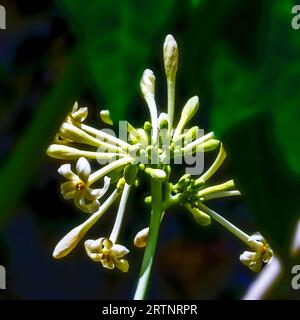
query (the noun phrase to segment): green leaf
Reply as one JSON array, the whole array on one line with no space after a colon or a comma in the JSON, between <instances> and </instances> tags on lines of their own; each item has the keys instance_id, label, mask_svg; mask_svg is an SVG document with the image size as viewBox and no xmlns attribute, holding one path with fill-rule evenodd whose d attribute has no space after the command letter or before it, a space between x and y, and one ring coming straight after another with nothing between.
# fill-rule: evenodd
<instances>
[{"instance_id":1,"label":"green leaf","mask_svg":"<svg viewBox=\"0 0 300 320\"><path fill-rule=\"evenodd\" d=\"M264 23L260 35L263 40L260 49L259 62L255 65L248 65L235 53L223 44L216 49L218 53L212 67L213 95L214 99L211 111L211 126L218 136L225 138L231 160L233 175L242 189L245 199L256 219L258 225L268 237L274 247L283 257L287 255L291 232L295 218L299 214L300 204L297 196L300 189L300 131L298 127L300 116L300 65L299 56L300 42L299 33L292 29L290 22L292 17L291 13L292 3L281 0L269 5L263 18Z\"/></svg>"},{"instance_id":2,"label":"green leaf","mask_svg":"<svg viewBox=\"0 0 300 320\"><path fill-rule=\"evenodd\" d=\"M51 140L58 129L61 121L66 115L67 109L70 109L73 103L74 96L76 96L81 89L81 83L72 80L78 78L78 70L76 67L79 61L77 55L71 57L70 64L60 80L51 91L32 118L17 144L11 155L9 155L0 172L0 179L2 187L0 194L0 224L2 224L23 196L37 171L41 161L46 155L46 151L47 145Z\"/></svg>"},{"instance_id":3,"label":"green leaf","mask_svg":"<svg viewBox=\"0 0 300 320\"><path fill-rule=\"evenodd\" d=\"M172 13L176 0L154 1L140 1L136 0L112 2L107 0L92 1L88 3L78 0L64 0L57 3L64 6L70 14L69 18L84 54L88 72L95 85L95 90L102 93L105 101L105 108L109 109L113 120L123 120L130 104L139 91L138 85L143 69L147 67L146 63L154 48L152 41L158 37L161 44L165 35L160 33L162 28Z\"/></svg>"}]
</instances>

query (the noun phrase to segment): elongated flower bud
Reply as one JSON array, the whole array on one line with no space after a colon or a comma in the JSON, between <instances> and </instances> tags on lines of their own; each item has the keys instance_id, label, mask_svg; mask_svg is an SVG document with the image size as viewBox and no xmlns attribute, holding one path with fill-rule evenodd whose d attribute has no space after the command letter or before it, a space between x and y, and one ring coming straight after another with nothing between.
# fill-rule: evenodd
<instances>
[{"instance_id":1,"label":"elongated flower bud","mask_svg":"<svg viewBox=\"0 0 300 320\"><path fill-rule=\"evenodd\" d=\"M157 108L156 103L154 98L155 88L155 78L154 74L151 70L147 69L146 69L143 74L140 85L143 96L148 106L151 118L152 130L152 144L156 144L157 137L158 133L157 114Z\"/></svg>"},{"instance_id":2,"label":"elongated flower bud","mask_svg":"<svg viewBox=\"0 0 300 320\"><path fill-rule=\"evenodd\" d=\"M113 153L100 152L96 152L81 150L71 147L60 144L53 144L48 147L47 152L47 153L50 157L62 160L74 160L83 157L91 159L97 159L100 161L113 159L117 156L122 157L125 155Z\"/></svg>"},{"instance_id":3,"label":"elongated flower bud","mask_svg":"<svg viewBox=\"0 0 300 320\"><path fill-rule=\"evenodd\" d=\"M63 123L60 129L59 133L61 136L76 142L80 143L87 144L98 147L102 144L99 140L91 136L82 130L78 128L72 124L66 122L64 123Z\"/></svg>"},{"instance_id":4,"label":"elongated flower bud","mask_svg":"<svg viewBox=\"0 0 300 320\"><path fill-rule=\"evenodd\" d=\"M182 131L186 125L192 118L197 112L199 107L199 100L198 96L194 96L187 101L181 113L181 117L178 124L176 129L174 133L174 138L176 138Z\"/></svg>"},{"instance_id":5,"label":"elongated flower bud","mask_svg":"<svg viewBox=\"0 0 300 320\"><path fill-rule=\"evenodd\" d=\"M168 34L165 40L163 49L164 53L164 61L165 71L167 78L175 78L177 70L178 64L178 49L177 44L173 36Z\"/></svg>"},{"instance_id":6,"label":"elongated flower bud","mask_svg":"<svg viewBox=\"0 0 300 320\"><path fill-rule=\"evenodd\" d=\"M53 253L53 257L57 259L59 259L67 255L76 247L78 243L83 237L86 233L87 229L85 224L84 226L84 224L77 227L72 230L62 239L60 241L55 248Z\"/></svg>"},{"instance_id":7,"label":"elongated flower bud","mask_svg":"<svg viewBox=\"0 0 300 320\"><path fill-rule=\"evenodd\" d=\"M148 69L146 69L143 74L140 84L141 91L143 95L143 96L146 100L147 95L154 95L155 91L155 76L152 70Z\"/></svg>"}]
</instances>

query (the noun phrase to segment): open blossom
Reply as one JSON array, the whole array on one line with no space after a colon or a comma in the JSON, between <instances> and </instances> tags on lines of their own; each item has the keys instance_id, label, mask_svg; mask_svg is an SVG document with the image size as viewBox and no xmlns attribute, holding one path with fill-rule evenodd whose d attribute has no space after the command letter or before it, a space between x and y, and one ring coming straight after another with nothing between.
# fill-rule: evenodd
<instances>
[{"instance_id":1,"label":"open blossom","mask_svg":"<svg viewBox=\"0 0 300 320\"><path fill-rule=\"evenodd\" d=\"M87 107L83 107L79 108L78 104L76 101L73 106L72 110L69 115L69 121L72 122L74 121L83 122L86 118L88 114L88 109Z\"/></svg>"},{"instance_id":2,"label":"open blossom","mask_svg":"<svg viewBox=\"0 0 300 320\"><path fill-rule=\"evenodd\" d=\"M104 184L103 188L97 189L93 189L88 186L88 180L91 173L91 168L89 163L83 156L77 161L76 168L77 175L71 169L71 164L66 164L62 165L58 170L59 173L69 180L61 185L61 191L64 199L73 199L76 206L85 212L89 213L93 213L99 208L100 204L98 200L100 198L106 193L109 187L110 183L110 178L104 176Z\"/></svg>"},{"instance_id":3,"label":"open blossom","mask_svg":"<svg viewBox=\"0 0 300 320\"><path fill-rule=\"evenodd\" d=\"M84 243L86 251L88 255L93 261L100 262L104 268L110 269L114 269L115 267L123 272L127 272L129 268L129 264L127 260L123 259L124 256L129 253L129 250L124 246L118 244L114 244L111 240L103 237L96 240L88 240Z\"/></svg>"},{"instance_id":4,"label":"open blossom","mask_svg":"<svg viewBox=\"0 0 300 320\"><path fill-rule=\"evenodd\" d=\"M240 255L240 261L247 266L253 271L255 272L259 272L262 268L263 262L268 263L272 257L273 256L273 252L266 241L261 234L257 233L256 233L251 236L250 236L248 241L250 247L255 251L248 251L242 252L244 253Z\"/></svg>"}]
</instances>

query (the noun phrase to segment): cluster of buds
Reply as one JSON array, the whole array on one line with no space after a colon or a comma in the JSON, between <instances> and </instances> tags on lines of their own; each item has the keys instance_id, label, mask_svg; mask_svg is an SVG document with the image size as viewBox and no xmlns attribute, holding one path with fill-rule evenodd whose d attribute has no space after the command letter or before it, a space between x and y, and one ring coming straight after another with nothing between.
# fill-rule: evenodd
<instances>
[{"instance_id":1,"label":"cluster of buds","mask_svg":"<svg viewBox=\"0 0 300 320\"><path fill-rule=\"evenodd\" d=\"M219 184L210 184L210 179L222 164L226 156L222 143L216 139L213 132L205 133L197 126L187 128L189 122L196 114L199 108L199 98L195 96L189 99L184 106L176 126L174 128L175 90L175 82L178 63L178 50L176 40L169 34L164 42L164 62L167 85L167 113L163 112L159 114L155 98L155 75L149 68L144 71L140 84L141 92L150 113L150 121L146 121L141 128L136 128L127 122L121 121L119 127L119 138L110 130L100 130L85 124L88 113L88 108L79 108L76 102L47 150L49 156L66 162L59 167L58 172L68 180L61 185L62 198L73 200L76 207L88 214L87 219L68 233L57 245L52 256L60 259L70 253L85 236L90 229L112 205L116 201L120 198L115 222L110 235L96 240L86 240L84 244L87 255L94 261L101 263L103 267L110 269L116 268L124 272L128 272L129 264L123 257L130 252L126 247L118 244L118 240L130 191L139 185L139 175L146 174L154 181L158 181L163 184L162 209L165 213L172 205L180 205L186 209L200 225L207 226L214 219L242 240L252 250L244 252L239 259L253 271L260 271L263 262L268 262L272 256L272 251L261 235L249 236L218 214L206 206L205 202L213 199L240 195L232 180ZM173 164L191 163L202 158L201 167L187 168L185 173L178 181L172 182L172 168ZM149 226L137 233L133 243L141 249L147 245ZM204 171L204 152L219 150L215 161ZM113 125L109 111L103 109L100 113L101 120L108 125ZM149 204L152 200L150 195L145 198L145 202ZM73 171L70 161L76 161ZM92 173L94 165L99 165ZM93 166L89 165L93 161Z\"/></svg>"}]
</instances>

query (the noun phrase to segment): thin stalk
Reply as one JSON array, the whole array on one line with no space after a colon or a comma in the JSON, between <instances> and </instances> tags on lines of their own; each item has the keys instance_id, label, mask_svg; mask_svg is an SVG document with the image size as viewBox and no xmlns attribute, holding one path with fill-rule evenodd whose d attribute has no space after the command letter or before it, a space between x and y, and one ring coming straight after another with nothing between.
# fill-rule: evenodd
<instances>
[{"instance_id":1,"label":"thin stalk","mask_svg":"<svg viewBox=\"0 0 300 320\"><path fill-rule=\"evenodd\" d=\"M162 212L162 183L151 178L152 207L151 216L150 222L149 235L146 247L144 254L142 265L139 279L134 298L136 300L141 300L145 298L150 276L152 265L156 247L158 237L161 218Z\"/></svg>"},{"instance_id":2,"label":"thin stalk","mask_svg":"<svg viewBox=\"0 0 300 320\"><path fill-rule=\"evenodd\" d=\"M244 232L228 221L223 217L216 212L201 203L199 203L199 209L203 211L209 215L216 221L236 236L242 241L246 244L249 245L248 238L249 240L249 235Z\"/></svg>"},{"instance_id":3,"label":"thin stalk","mask_svg":"<svg viewBox=\"0 0 300 320\"><path fill-rule=\"evenodd\" d=\"M88 181L87 186L89 186L99 179L106 175L113 170L117 169L119 167L127 164L131 162L134 159L131 157L127 157L125 158L119 159L112 162L91 174Z\"/></svg>"},{"instance_id":4,"label":"thin stalk","mask_svg":"<svg viewBox=\"0 0 300 320\"><path fill-rule=\"evenodd\" d=\"M116 219L114 224L113 229L109 238L112 242L112 243L116 243L117 240L119 235L120 228L122 224L123 219L127 201L130 192L131 186L126 183L124 187L124 188L120 202L120 204L118 210Z\"/></svg>"},{"instance_id":5,"label":"thin stalk","mask_svg":"<svg viewBox=\"0 0 300 320\"><path fill-rule=\"evenodd\" d=\"M94 128L84 124L81 123L77 125L79 126L79 127L90 134L91 134L95 135L98 139L102 139L105 140L105 139L110 143L121 146L121 147L126 150L131 146L128 143L103 131L102 130L98 130Z\"/></svg>"},{"instance_id":6,"label":"thin stalk","mask_svg":"<svg viewBox=\"0 0 300 320\"><path fill-rule=\"evenodd\" d=\"M169 132L172 133L173 127L174 114L175 96L175 78L173 79L167 79L167 90L168 108L168 113L170 120L169 128Z\"/></svg>"}]
</instances>

